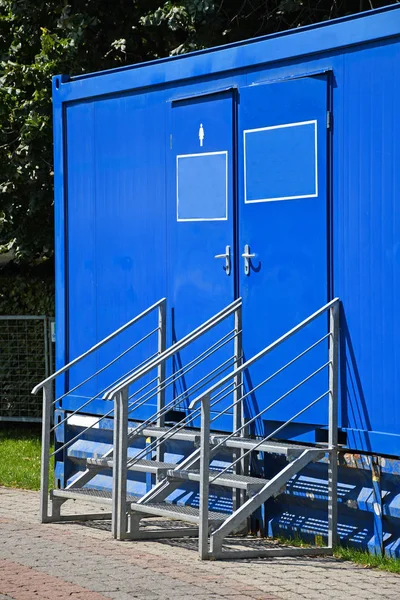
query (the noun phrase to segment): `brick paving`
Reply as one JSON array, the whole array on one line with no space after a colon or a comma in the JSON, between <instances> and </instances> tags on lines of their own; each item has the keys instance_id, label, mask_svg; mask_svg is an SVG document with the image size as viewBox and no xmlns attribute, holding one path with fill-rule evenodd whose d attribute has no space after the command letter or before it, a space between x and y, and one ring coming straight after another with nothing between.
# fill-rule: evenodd
<instances>
[{"instance_id":1,"label":"brick paving","mask_svg":"<svg viewBox=\"0 0 400 600\"><path fill-rule=\"evenodd\" d=\"M364 600L375 597L379 600L400 598L400 576L368 569L332 558L282 558L249 560L200 562L195 551L195 542L186 540L139 542L117 542L111 539L108 524L100 521L90 525L71 523L40 525L37 517L39 497L38 493L0 488L0 600L102 600L106 599L125 600L131 599L148 600L253 600L342 599ZM84 503L70 503L73 510L82 512L89 509Z\"/></svg>"}]
</instances>

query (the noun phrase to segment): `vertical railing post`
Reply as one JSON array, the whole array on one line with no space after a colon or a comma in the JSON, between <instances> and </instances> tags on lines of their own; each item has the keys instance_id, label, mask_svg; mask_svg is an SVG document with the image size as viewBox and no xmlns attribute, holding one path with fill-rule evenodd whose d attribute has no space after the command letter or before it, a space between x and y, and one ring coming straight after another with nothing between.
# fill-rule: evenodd
<instances>
[{"instance_id":1,"label":"vertical railing post","mask_svg":"<svg viewBox=\"0 0 400 600\"><path fill-rule=\"evenodd\" d=\"M243 394L243 376L241 372L234 377L234 391L233 398L234 402L233 421L233 431L235 431L244 425L244 411L242 398ZM234 348L235 368L241 366L243 358L242 337L242 307L241 305L235 310L234 317L234 327L235 331ZM241 506L244 499L244 495L243 490L234 489L232 498L234 511ZM243 474L245 469L243 462L245 461L241 461L234 466L234 472L237 474ZM233 453L233 462L243 453L243 450L239 450ZM240 435L244 437L244 429L241 428Z\"/></svg>"},{"instance_id":2,"label":"vertical railing post","mask_svg":"<svg viewBox=\"0 0 400 600\"><path fill-rule=\"evenodd\" d=\"M338 374L339 348L340 306L338 301L330 308L329 315L329 326L330 330L329 345L329 430L328 438L329 448L328 483L328 546L332 548L336 545L337 539L337 490L338 468L337 452L338 438Z\"/></svg>"},{"instance_id":3,"label":"vertical railing post","mask_svg":"<svg viewBox=\"0 0 400 600\"><path fill-rule=\"evenodd\" d=\"M162 412L165 406L165 388L166 366L164 360L158 367L157 375L158 379L157 408L158 417L157 418L157 427L163 427L165 423L165 414ZM164 299L158 308L158 353L159 355L166 350L166 302ZM164 457L164 449L162 444L157 447L156 457L158 461L162 462Z\"/></svg>"},{"instance_id":4,"label":"vertical railing post","mask_svg":"<svg viewBox=\"0 0 400 600\"><path fill-rule=\"evenodd\" d=\"M45 378L47 378L50 374L50 369L51 369L49 357L49 344L48 323L48 318L44 317L43 321L44 325L44 356L45 374Z\"/></svg>"},{"instance_id":5,"label":"vertical railing post","mask_svg":"<svg viewBox=\"0 0 400 600\"><path fill-rule=\"evenodd\" d=\"M158 353L159 355L166 350L166 303L165 300L159 305L158 312ZM159 412L165 407L165 380L166 370L165 361L163 361L158 367L158 382L157 405L157 412ZM165 421L164 414L158 416L157 421L157 426L163 426Z\"/></svg>"},{"instance_id":6,"label":"vertical railing post","mask_svg":"<svg viewBox=\"0 0 400 600\"><path fill-rule=\"evenodd\" d=\"M201 419L200 454L200 500L199 523L199 555L201 560L206 560L209 558L208 537L209 485L210 449L210 395L205 395L201 401Z\"/></svg>"},{"instance_id":7,"label":"vertical railing post","mask_svg":"<svg viewBox=\"0 0 400 600\"><path fill-rule=\"evenodd\" d=\"M373 510L374 526L374 546L372 551L376 555L381 556L384 554L383 533L383 515L382 498L381 475L381 466L378 456L371 456L371 463L372 486L373 494L373 504L374 512Z\"/></svg>"},{"instance_id":8,"label":"vertical railing post","mask_svg":"<svg viewBox=\"0 0 400 600\"><path fill-rule=\"evenodd\" d=\"M126 386L122 391L117 394L114 400L114 421L113 476L113 494L112 517L112 533L114 538L121 540L125 538L127 533L127 448L128 426L128 389Z\"/></svg>"},{"instance_id":9,"label":"vertical railing post","mask_svg":"<svg viewBox=\"0 0 400 600\"><path fill-rule=\"evenodd\" d=\"M40 519L43 524L49 521L49 514L48 510L49 502L49 488L50 438L52 404L52 391L53 387L51 382L44 385L43 390L42 430L41 463L41 474L40 497Z\"/></svg>"}]
</instances>

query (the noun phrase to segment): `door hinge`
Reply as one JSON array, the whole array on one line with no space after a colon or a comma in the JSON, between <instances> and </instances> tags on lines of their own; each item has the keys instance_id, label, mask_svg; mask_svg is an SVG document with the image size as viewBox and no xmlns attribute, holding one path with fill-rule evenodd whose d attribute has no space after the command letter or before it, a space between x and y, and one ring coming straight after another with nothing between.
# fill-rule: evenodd
<instances>
[{"instance_id":1,"label":"door hinge","mask_svg":"<svg viewBox=\"0 0 400 600\"><path fill-rule=\"evenodd\" d=\"M170 134L170 149L172 149L172 134Z\"/></svg>"},{"instance_id":2,"label":"door hinge","mask_svg":"<svg viewBox=\"0 0 400 600\"><path fill-rule=\"evenodd\" d=\"M327 117L326 121L327 129L330 130L332 129L333 116L331 111L327 111Z\"/></svg>"}]
</instances>

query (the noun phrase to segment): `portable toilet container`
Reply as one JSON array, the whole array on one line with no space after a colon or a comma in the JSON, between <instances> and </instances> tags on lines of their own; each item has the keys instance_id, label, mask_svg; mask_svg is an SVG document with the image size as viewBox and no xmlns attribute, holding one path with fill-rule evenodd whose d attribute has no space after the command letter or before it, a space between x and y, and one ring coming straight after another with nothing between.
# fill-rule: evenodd
<instances>
[{"instance_id":1,"label":"portable toilet container","mask_svg":"<svg viewBox=\"0 0 400 600\"><path fill-rule=\"evenodd\" d=\"M126 331L61 375L57 384L56 439L59 449L56 464L57 487L64 490L84 468L84 458L99 456L112 443L113 415L107 391L151 356L164 351L240 298L242 313L232 330L240 335L245 362L337 297L340 302L340 328L337 442L339 446L338 533L343 542L398 556L399 550L400 369L399 365L400 221L399 200L400 127L400 8L395 6L203 51L92 74L53 78L55 170L57 368L61 368L164 297L166 338L159 337L160 320L147 313L133 337ZM260 361L243 373L243 385L252 391L242 409L247 420L292 388L293 394L254 422L247 435L264 437L290 421L274 438L319 447L328 441L329 402L319 402L290 422L301 407L328 393L328 313L272 352L267 365ZM287 484L285 493L257 514L264 531L289 537L298 532L310 540L326 533L326 461L314 462ZM181 392L184 402L159 419L158 426L176 423L189 413L196 379L189 372L173 393ZM196 350L184 349L162 377L168 376L203 354L231 331L218 327ZM239 363L226 346L217 359L214 353L200 369L200 377L223 377ZM129 476L130 493L142 495L152 488L148 475ZM258 392L256 386L314 344L313 350ZM155 395L135 411L135 424L148 419L158 407ZM226 412L213 429L219 434L232 432L232 407L225 398ZM172 462L187 452L185 440L173 439L166 451ZM97 490L111 489L110 473L97 474ZM261 453L256 461L266 473L280 463L265 462ZM113 364L114 356L146 337L142 343ZM200 419L192 417L191 428L198 429ZM299 389L295 386L315 372Z\"/></svg>"}]
</instances>

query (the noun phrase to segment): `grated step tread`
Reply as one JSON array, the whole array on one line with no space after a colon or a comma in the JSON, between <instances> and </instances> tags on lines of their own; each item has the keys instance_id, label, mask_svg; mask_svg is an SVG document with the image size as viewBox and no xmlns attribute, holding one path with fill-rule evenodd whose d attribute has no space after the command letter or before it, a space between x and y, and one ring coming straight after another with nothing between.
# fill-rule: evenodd
<instances>
[{"instance_id":1,"label":"grated step tread","mask_svg":"<svg viewBox=\"0 0 400 600\"><path fill-rule=\"evenodd\" d=\"M131 509L135 512L143 512L149 514L160 516L164 516L190 522L195 523L199 523L199 509L194 507L171 504L160 502L161 503L132 504ZM227 514L210 510L209 513L209 521L214 522L223 522L230 516Z\"/></svg>"},{"instance_id":2,"label":"grated step tread","mask_svg":"<svg viewBox=\"0 0 400 600\"><path fill-rule=\"evenodd\" d=\"M98 503L106 503L108 504L112 503L112 490L102 490L87 488L71 488L69 489L54 489L51 493L53 497L57 497L71 499L80 499L88 501L92 501ZM127 502L135 502L139 499L139 495L129 494L127 496Z\"/></svg>"},{"instance_id":3,"label":"grated step tread","mask_svg":"<svg viewBox=\"0 0 400 600\"><path fill-rule=\"evenodd\" d=\"M198 440L201 433L197 430L187 428L183 428L174 432L170 439L194 441ZM156 426L148 426L143 429L140 435L150 437L159 437L173 430L173 427L163 426L160 427Z\"/></svg>"},{"instance_id":4,"label":"grated step tread","mask_svg":"<svg viewBox=\"0 0 400 600\"><path fill-rule=\"evenodd\" d=\"M224 442L225 447L236 448L250 449L255 446L257 446L256 450L261 452L275 453L284 455L288 457L295 458L301 455L306 450L321 450L321 448L313 446L297 444L290 442L282 442L270 440L261 443L260 439L249 438L236 436L225 440L225 436L221 435L211 435L211 439L213 444Z\"/></svg>"},{"instance_id":5,"label":"grated step tread","mask_svg":"<svg viewBox=\"0 0 400 600\"><path fill-rule=\"evenodd\" d=\"M210 469L209 479L211 484L228 487L246 489L250 487L255 488L253 487L262 488L268 481L268 480L260 478L237 474L229 472L224 473L214 481L211 480L218 475L222 471L214 469ZM183 470L176 469L168 472L168 476L172 478L176 478L184 480L200 481L200 470L197 469Z\"/></svg>"},{"instance_id":6,"label":"grated step tread","mask_svg":"<svg viewBox=\"0 0 400 600\"><path fill-rule=\"evenodd\" d=\"M176 463L169 463L160 461L140 459L134 463L138 465L151 466L157 468L161 468L168 469L177 467Z\"/></svg>"},{"instance_id":7,"label":"grated step tread","mask_svg":"<svg viewBox=\"0 0 400 600\"><path fill-rule=\"evenodd\" d=\"M153 460L139 459L132 464L128 466L128 470L146 472L151 472L156 473L160 470L165 469L163 470L173 469L177 466L176 463L170 463ZM113 468L113 458L91 458L87 460L87 466L95 466L109 468ZM129 458L129 460L134 460L134 456Z\"/></svg>"}]
</instances>

